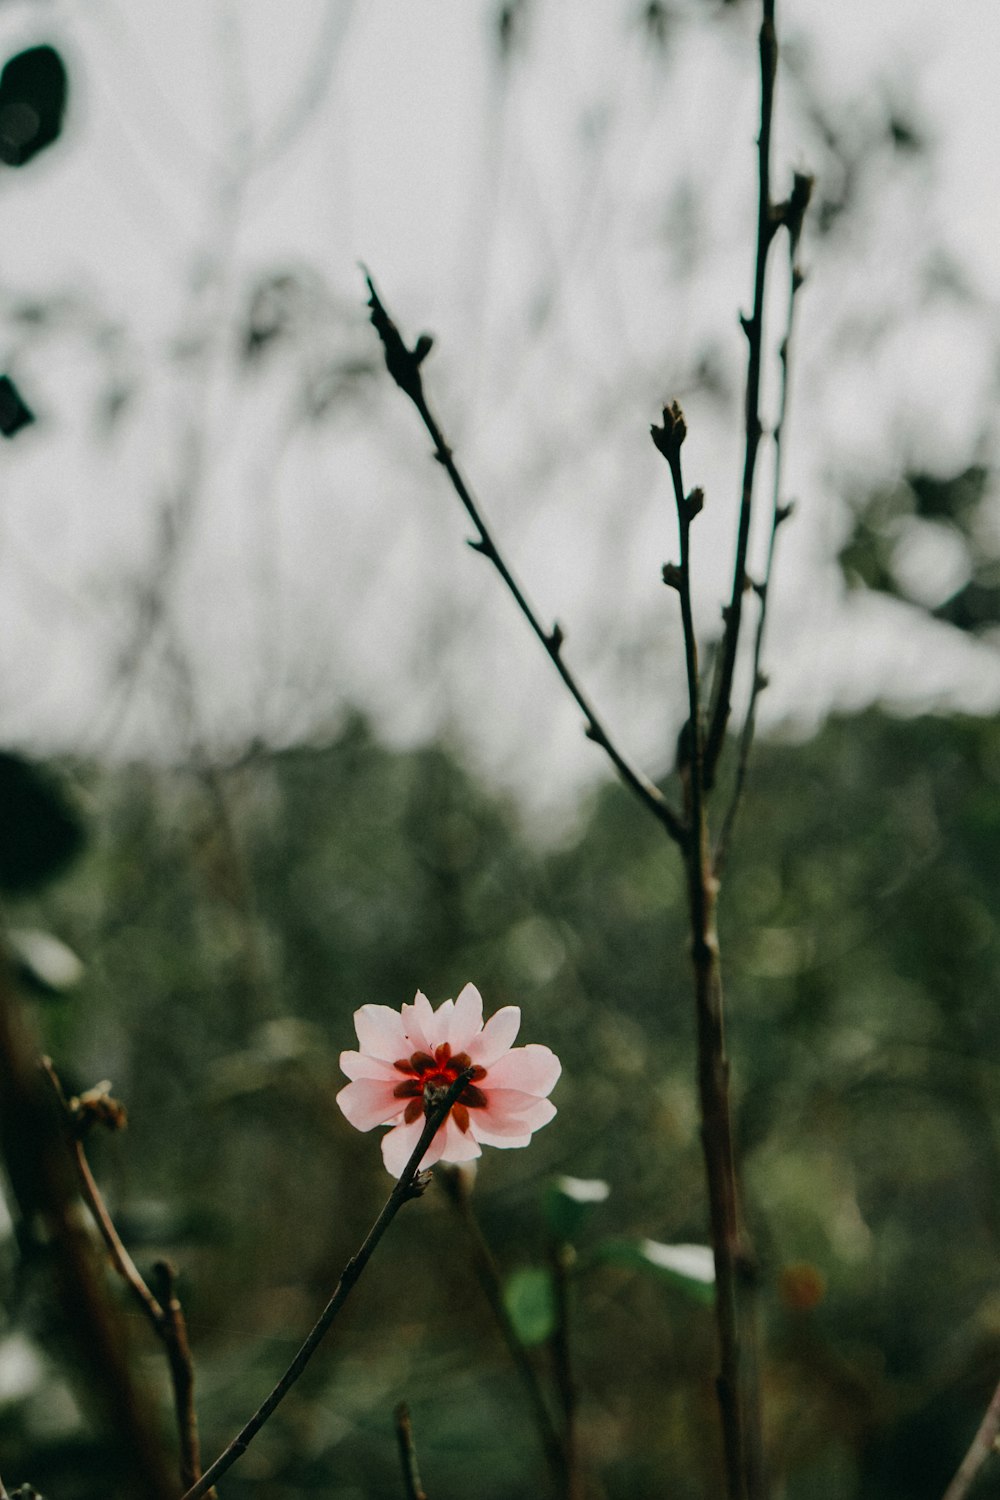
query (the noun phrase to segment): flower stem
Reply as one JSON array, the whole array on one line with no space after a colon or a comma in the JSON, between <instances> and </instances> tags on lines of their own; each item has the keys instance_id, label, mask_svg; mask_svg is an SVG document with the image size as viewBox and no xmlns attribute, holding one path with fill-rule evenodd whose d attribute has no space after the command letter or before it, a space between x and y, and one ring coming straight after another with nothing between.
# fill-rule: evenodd
<instances>
[{"instance_id":1,"label":"flower stem","mask_svg":"<svg viewBox=\"0 0 1000 1500\"><path fill-rule=\"evenodd\" d=\"M471 1079L472 1067L459 1074L438 1104L429 1112L421 1135L401 1175L355 1256L348 1261L330 1299L284 1374L241 1430L199 1480L182 1495L182 1500L198 1500L246 1451L253 1438L270 1417L301 1375L359 1279L387 1229L405 1202L421 1194L427 1182L418 1180L419 1166L434 1136L445 1120L452 1106Z\"/></svg>"},{"instance_id":2,"label":"flower stem","mask_svg":"<svg viewBox=\"0 0 1000 1500\"><path fill-rule=\"evenodd\" d=\"M406 1500L427 1500L419 1472L410 1416L408 1408L404 1402L400 1402L395 1409L394 1417L405 1491Z\"/></svg>"},{"instance_id":3,"label":"flower stem","mask_svg":"<svg viewBox=\"0 0 1000 1500\"><path fill-rule=\"evenodd\" d=\"M468 1239L474 1268L509 1354L525 1390L550 1473L554 1492L562 1500L570 1500L570 1467L561 1437L554 1423L536 1370L510 1318L504 1299L499 1270L473 1210L466 1182L459 1171L450 1170L441 1174L441 1183L461 1220Z\"/></svg>"}]
</instances>

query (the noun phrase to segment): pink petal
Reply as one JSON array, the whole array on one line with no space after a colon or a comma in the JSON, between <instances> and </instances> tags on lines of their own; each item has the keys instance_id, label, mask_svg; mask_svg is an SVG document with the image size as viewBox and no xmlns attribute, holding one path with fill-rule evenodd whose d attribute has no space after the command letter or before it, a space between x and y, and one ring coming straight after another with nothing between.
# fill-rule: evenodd
<instances>
[{"instance_id":1,"label":"pink petal","mask_svg":"<svg viewBox=\"0 0 1000 1500\"><path fill-rule=\"evenodd\" d=\"M465 985L454 1003L454 1008L449 1020L447 1037L453 1053L468 1052L475 1039L479 1036L483 1027L482 1014L482 998L476 987L470 983Z\"/></svg>"},{"instance_id":2,"label":"pink petal","mask_svg":"<svg viewBox=\"0 0 1000 1500\"><path fill-rule=\"evenodd\" d=\"M392 1064L356 1051L343 1051L340 1056L340 1067L347 1077L353 1079L377 1079L397 1083L401 1081L401 1075L393 1068Z\"/></svg>"},{"instance_id":3,"label":"pink petal","mask_svg":"<svg viewBox=\"0 0 1000 1500\"><path fill-rule=\"evenodd\" d=\"M347 1084L336 1096L336 1101L349 1123L362 1131L367 1131L380 1124L387 1123L402 1114L408 1101L393 1097L393 1085L377 1080L364 1078Z\"/></svg>"},{"instance_id":4,"label":"pink petal","mask_svg":"<svg viewBox=\"0 0 1000 1500\"><path fill-rule=\"evenodd\" d=\"M391 1063L409 1054L414 1048L408 1047L401 1017L399 1013L386 1006L366 1004L355 1013L354 1019L361 1050L368 1055Z\"/></svg>"},{"instance_id":5,"label":"pink petal","mask_svg":"<svg viewBox=\"0 0 1000 1500\"><path fill-rule=\"evenodd\" d=\"M538 1096L546 1096L554 1086L561 1074L561 1062L546 1045L530 1044L510 1051L489 1068L487 1088L515 1089Z\"/></svg>"},{"instance_id":6,"label":"pink petal","mask_svg":"<svg viewBox=\"0 0 1000 1500\"><path fill-rule=\"evenodd\" d=\"M508 1149L526 1147L531 1143L531 1134L504 1137L493 1134L481 1126L474 1126L477 1139L484 1145Z\"/></svg>"},{"instance_id":7,"label":"pink petal","mask_svg":"<svg viewBox=\"0 0 1000 1500\"><path fill-rule=\"evenodd\" d=\"M518 1032L521 1016L520 1009L515 1006L507 1006L496 1012L486 1023L481 1033L472 1039L466 1049L474 1062L489 1068L509 1050Z\"/></svg>"},{"instance_id":8,"label":"pink petal","mask_svg":"<svg viewBox=\"0 0 1000 1500\"><path fill-rule=\"evenodd\" d=\"M486 1130L492 1134L505 1135L520 1135L538 1128L549 1121L557 1111L549 1101L512 1090L487 1090L487 1104L485 1108L470 1110L470 1117L477 1125L481 1122Z\"/></svg>"},{"instance_id":9,"label":"pink petal","mask_svg":"<svg viewBox=\"0 0 1000 1500\"><path fill-rule=\"evenodd\" d=\"M433 1053L436 1043L435 1039L434 1012L426 996L418 990L413 1005L403 1004L402 1009L402 1023L408 1042L407 1051L397 1056L410 1055L415 1049Z\"/></svg>"},{"instance_id":10,"label":"pink petal","mask_svg":"<svg viewBox=\"0 0 1000 1500\"><path fill-rule=\"evenodd\" d=\"M453 1117L449 1117L440 1133L444 1138L444 1145L441 1160L450 1163L458 1163L475 1159L481 1155L481 1149L471 1129L463 1134Z\"/></svg>"},{"instance_id":11,"label":"pink petal","mask_svg":"<svg viewBox=\"0 0 1000 1500\"><path fill-rule=\"evenodd\" d=\"M423 1117L409 1124L400 1123L383 1137L381 1144L383 1159L387 1170L396 1178L401 1175L418 1143L425 1121ZM432 1140L421 1162L421 1168L429 1167L441 1159L444 1150L445 1130L439 1130Z\"/></svg>"}]
</instances>

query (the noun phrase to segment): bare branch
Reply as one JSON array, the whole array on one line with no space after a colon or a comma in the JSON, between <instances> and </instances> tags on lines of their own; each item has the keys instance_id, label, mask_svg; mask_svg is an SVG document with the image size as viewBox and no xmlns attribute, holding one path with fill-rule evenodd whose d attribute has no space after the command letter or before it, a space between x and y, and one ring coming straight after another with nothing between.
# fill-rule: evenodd
<instances>
[{"instance_id":1,"label":"bare branch","mask_svg":"<svg viewBox=\"0 0 1000 1500\"><path fill-rule=\"evenodd\" d=\"M448 474L451 484L478 534L469 544L494 565L583 715L587 737L603 749L626 784L661 823L676 843L683 845L687 834L683 824L657 787L620 752L561 655L565 636L558 623L546 630L505 561L460 470L425 397L420 368L433 343L428 335L421 335L410 351L381 301L370 276L366 273L372 322L382 341L388 372L414 404L434 445L434 456Z\"/></svg>"},{"instance_id":2,"label":"bare branch","mask_svg":"<svg viewBox=\"0 0 1000 1500\"><path fill-rule=\"evenodd\" d=\"M419 1166L435 1134L444 1122L456 1099L471 1079L472 1069L468 1068L457 1077L438 1103L429 1111L422 1133L401 1175L355 1256L347 1263L329 1301L289 1366L262 1404L198 1482L185 1492L181 1500L198 1500L246 1451L253 1438L270 1417L301 1375L359 1279L387 1229L404 1203L422 1194L429 1177L419 1172Z\"/></svg>"},{"instance_id":3,"label":"bare branch","mask_svg":"<svg viewBox=\"0 0 1000 1500\"><path fill-rule=\"evenodd\" d=\"M753 742L758 698L768 683L762 668L762 654L778 530L792 513L792 505L783 501L782 490L785 431L789 412L791 359L797 300L804 278L797 261L798 250L803 220L811 196L813 178L796 172L791 195L782 210L782 220L788 231L789 259L786 328L780 349L781 378L778 419L774 432L775 455L773 479L771 523L764 576L755 589L759 599L759 611L754 644L752 681L749 703L741 732L733 790L716 845L715 870L719 874L731 841L732 830L744 790L751 747Z\"/></svg>"},{"instance_id":4,"label":"bare branch","mask_svg":"<svg viewBox=\"0 0 1000 1500\"><path fill-rule=\"evenodd\" d=\"M964 1500L983 1466L997 1450L998 1435L1000 1431L1000 1384L998 1384L970 1447L944 1495L943 1500Z\"/></svg>"},{"instance_id":5,"label":"bare branch","mask_svg":"<svg viewBox=\"0 0 1000 1500\"><path fill-rule=\"evenodd\" d=\"M741 322L748 341L748 368L745 410L745 448L737 540L731 597L724 613L725 623L716 691L710 714L704 754L706 791L711 790L731 711L731 694L740 632L752 509L754 474L761 435L760 404L764 301L767 253L779 221L770 199L770 147L778 50L776 35L774 0L763 0L763 18L759 35L761 83L761 121L758 139L758 170L759 184L753 312Z\"/></svg>"},{"instance_id":6,"label":"bare branch","mask_svg":"<svg viewBox=\"0 0 1000 1500\"><path fill-rule=\"evenodd\" d=\"M401 1401L396 1407L394 1415L406 1500L428 1500L420 1478L409 1410L407 1405Z\"/></svg>"}]
</instances>

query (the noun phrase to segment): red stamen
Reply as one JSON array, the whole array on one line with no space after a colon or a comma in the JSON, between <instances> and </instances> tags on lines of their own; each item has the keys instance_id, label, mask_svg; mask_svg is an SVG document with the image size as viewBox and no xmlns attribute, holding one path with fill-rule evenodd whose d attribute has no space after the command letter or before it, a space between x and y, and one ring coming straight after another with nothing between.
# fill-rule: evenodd
<instances>
[{"instance_id":1,"label":"red stamen","mask_svg":"<svg viewBox=\"0 0 1000 1500\"><path fill-rule=\"evenodd\" d=\"M461 1132L466 1133L469 1128L469 1117L468 1110L461 1102L457 1102L452 1107L451 1114Z\"/></svg>"},{"instance_id":2,"label":"red stamen","mask_svg":"<svg viewBox=\"0 0 1000 1500\"><path fill-rule=\"evenodd\" d=\"M438 1065L442 1067L448 1063L451 1056L451 1050L450 1045L446 1042L441 1044L436 1048L434 1056Z\"/></svg>"},{"instance_id":3,"label":"red stamen","mask_svg":"<svg viewBox=\"0 0 1000 1500\"><path fill-rule=\"evenodd\" d=\"M485 1093L470 1082L464 1089L459 1097L459 1101L462 1105L473 1108L481 1108L486 1107L488 1101Z\"/></svg>"},{"instance_id":4,"label":"red stamen","mask_svg":"<svg viewBox=\"0 0 1000 1500\"><path fill-rule=\"evenodd\" d=\"M393 1067L398 1071L405 1074L413 1074L415 1070L410 1061L406 1059L401 1059L393 1062Z\"/></svg>"},{"instance_id":5,"label":"red stamen","mask_svg":"<svg viewBox=\"0 0 1000 1500\"><path fill-rule=\"evenodd\" d=\"M416 1051L410 1056L410 1064L413 1072L419 1074L423 1073L435 1067L435 1059L428 1052Z\"/></svg>"},{"instance_id":6,"label":"red stamen","mask_svg":"<svg viewBox=\"0 0 1000 1500\"><path fill-rule=\"evenodd\" d=\"M421 1100L417 1099L413 1099L407 1104L404 1114L404 1122L408 1124L412 1123L422 1116L423 1112L423 1105Z\"/></svg>"},{"instance_id":7,"label":"red stamen","mask_svg":"<svg viewBox=\"0 0 1000 1500\"><path fill-rule=\"evenodd\" d=\"M394 1097L401 1098L413 1098L421 1095L422 1091L422 1086L420 1081L416 1078L413 1078L402 1081L394 1087L393 1092Z\"/></svg>"}]
</instances>

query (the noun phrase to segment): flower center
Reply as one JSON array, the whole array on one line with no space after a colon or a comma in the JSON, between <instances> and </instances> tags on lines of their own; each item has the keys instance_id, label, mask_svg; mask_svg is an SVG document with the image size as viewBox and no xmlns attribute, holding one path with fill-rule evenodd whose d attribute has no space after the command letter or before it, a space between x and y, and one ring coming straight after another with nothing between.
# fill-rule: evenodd
<instances>
[{"instance_id":1,"label":"flower center","mask_svg":"<svg viewBox=\"0 0 1000 1500\"><path fill-rule=\"evenodd\" d=\"M486 1107L487 1097L476 1084L487 1076L487 1069L472 1063L467 1053L462 1052L452 1055L449 1043L441 1043L434 1052L416 1051L407 1059L400 1059L394 1063L395 1069L406 1076L393 1090L395 1097L408 1099L404 1115L405 1123L412 1123L422 1114L428 1114L440 1103L456 1080L466 1070L471 1069L471 1078L452 1107L451 1115L464 1133L469 1129L469 1109Z\"/></svg>"}]
</instances>

